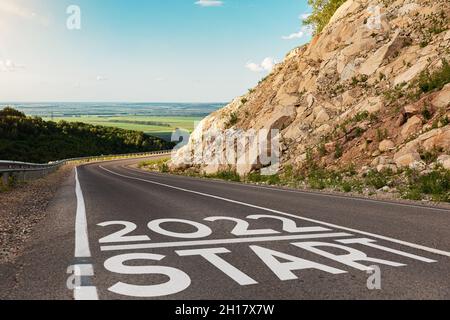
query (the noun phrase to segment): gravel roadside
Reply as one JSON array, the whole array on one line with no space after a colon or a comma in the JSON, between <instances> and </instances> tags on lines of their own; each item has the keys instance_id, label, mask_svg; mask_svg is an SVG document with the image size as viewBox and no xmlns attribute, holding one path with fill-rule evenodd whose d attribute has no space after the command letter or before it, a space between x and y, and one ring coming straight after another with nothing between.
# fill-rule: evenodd
<instances>
[{"instance_id":1,"label":"gravel roadside","mask_svg":"<svg viewBox=\"0 0 450 320\"><path fill-rule=\"evenodd\" d=\"M44 218L46 214L46 209L62 182L69 177L73 169L73 165L66 165L55 172L43 178L18 186L11 190L6 192L0 192L0 265L6 263L10 263L20 256L27 240L31 235L36 224Z\"/></svg>"}]
</instances>

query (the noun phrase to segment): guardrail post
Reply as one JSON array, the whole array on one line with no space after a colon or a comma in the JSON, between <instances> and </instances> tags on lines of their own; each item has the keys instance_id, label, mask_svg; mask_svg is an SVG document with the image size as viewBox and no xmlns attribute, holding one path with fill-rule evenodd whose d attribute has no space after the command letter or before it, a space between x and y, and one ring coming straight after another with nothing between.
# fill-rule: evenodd
<instances>
[{"instance_id":1,"label":"guardrail post","mask_svg":"<svg viewBox=\"0 0 450 320\"><path fill-rule=\"evenodd\" d=\"M8 180L9 176L9 173L8 172L4 172L3 174L2 172L1 179L3 186L7 187L9 182Z\"/></svg>"}]
</instances>

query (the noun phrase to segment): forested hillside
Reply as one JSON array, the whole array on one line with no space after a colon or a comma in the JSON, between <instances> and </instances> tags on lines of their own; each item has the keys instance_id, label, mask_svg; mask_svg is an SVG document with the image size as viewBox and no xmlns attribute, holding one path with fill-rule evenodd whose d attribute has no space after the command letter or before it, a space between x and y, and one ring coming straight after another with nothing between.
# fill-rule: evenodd
<instances>
[{"instance_id":1,"label":"forested hillside","mask_svg":"<svg viewBox=\"0 0 450 320\"><path fill-rule=\"evenodd\" d=\"M43 163L56 160L77 157L142 152L170 149L172 145L164 140L147 135L142 132L77 123L45 121L37 117L28 117L24 114L14 109L7 107L0 111L0 159Z\"/></svg>"}]
</instances>

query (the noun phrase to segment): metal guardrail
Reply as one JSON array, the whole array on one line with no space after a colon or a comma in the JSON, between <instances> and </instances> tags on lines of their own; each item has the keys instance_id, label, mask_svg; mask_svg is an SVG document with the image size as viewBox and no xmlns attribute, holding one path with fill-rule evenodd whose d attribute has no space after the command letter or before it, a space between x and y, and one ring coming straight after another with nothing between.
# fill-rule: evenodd
<instances>
[{"instance_id":1,"label":"metal guardrail","mask_svg":"<svg viewBox=\"0 0 450 320\"><path fill-rule=\"evenodd\" d=\"M66 159L45 164L39 164L22 162L12 161L6 161L0 160L0 185L7 186L16 181L27 181L42 177L56 170L63 165L73 162L89 162L105 160L111 160L123 158L143 157L155 155L162 155L171 153L173 150L163 150L165 151L160 151L140 153L123 154L113 155L106 155Z\"/></svg>"}]
</instances>

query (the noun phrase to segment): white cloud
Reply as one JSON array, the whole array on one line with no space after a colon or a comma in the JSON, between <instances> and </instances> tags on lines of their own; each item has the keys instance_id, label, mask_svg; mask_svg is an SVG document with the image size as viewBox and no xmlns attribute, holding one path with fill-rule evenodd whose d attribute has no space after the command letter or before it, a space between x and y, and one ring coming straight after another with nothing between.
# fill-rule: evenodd
<instances>
[{"instance_id":1,"label":"white cloud","mask_svg":"<svg viewBox=\"0 0 450 320\"><path fill-rule=\"evenodd\" d=\"M0 72L15 72L25 68L25 66L23 65L17 64L11 60L9 59L5 59L7 60L0 60Z\"/></svg>"},{"instance_id":2,"label":"white cloud","mask_svg":"<svg viewBox=\"0 0 450 320\"><path fill-rule=\"evenodd\" d=\"M276 61L271 57L266 57L260 64L250 61L248 62L245 67L251 71L254 72L256 72L271 71L275 65L276 63Z\"/></svg>"},{"instance_id":3,"label":"white cloud","mask_svg":"<svg viewBox=\"0 0 450 320\"><path fill-rule=\"evenodd\" d=\"M195 3L195 4L203 7L217 7L222 6L224 2L223 1L215 0L200 0L196 2Z\"/></svg>"},{"instance_id":4,"label":"white cloud","mask_svg":"<svg viewBox=\"0 0 450 320\"><path fill-rule=\"evenodd\" d=\"M308 36L312 35L313 31L312 27L310 26L302 26L298 32L292 33L286 36L282 36L282 39L285 40L299 39L305 37L303 36ZM302 21L303 21L309 17L310 15L311 17L311 13L303 13L299 15L299 19Z\"/></svg>"},{"instance_id":5,"label":"white cloud","mask_svg":"<svg viewBox=\"0 0 450 320\"><path fill-rule=\"evenodd\" d=\"M309 36L312 35L313 31L312 27L310 26L302 26L300 30L287 36L282 36L282 39L285 40L299 39L305 36Z\"/></svg>"}]
</instances>

